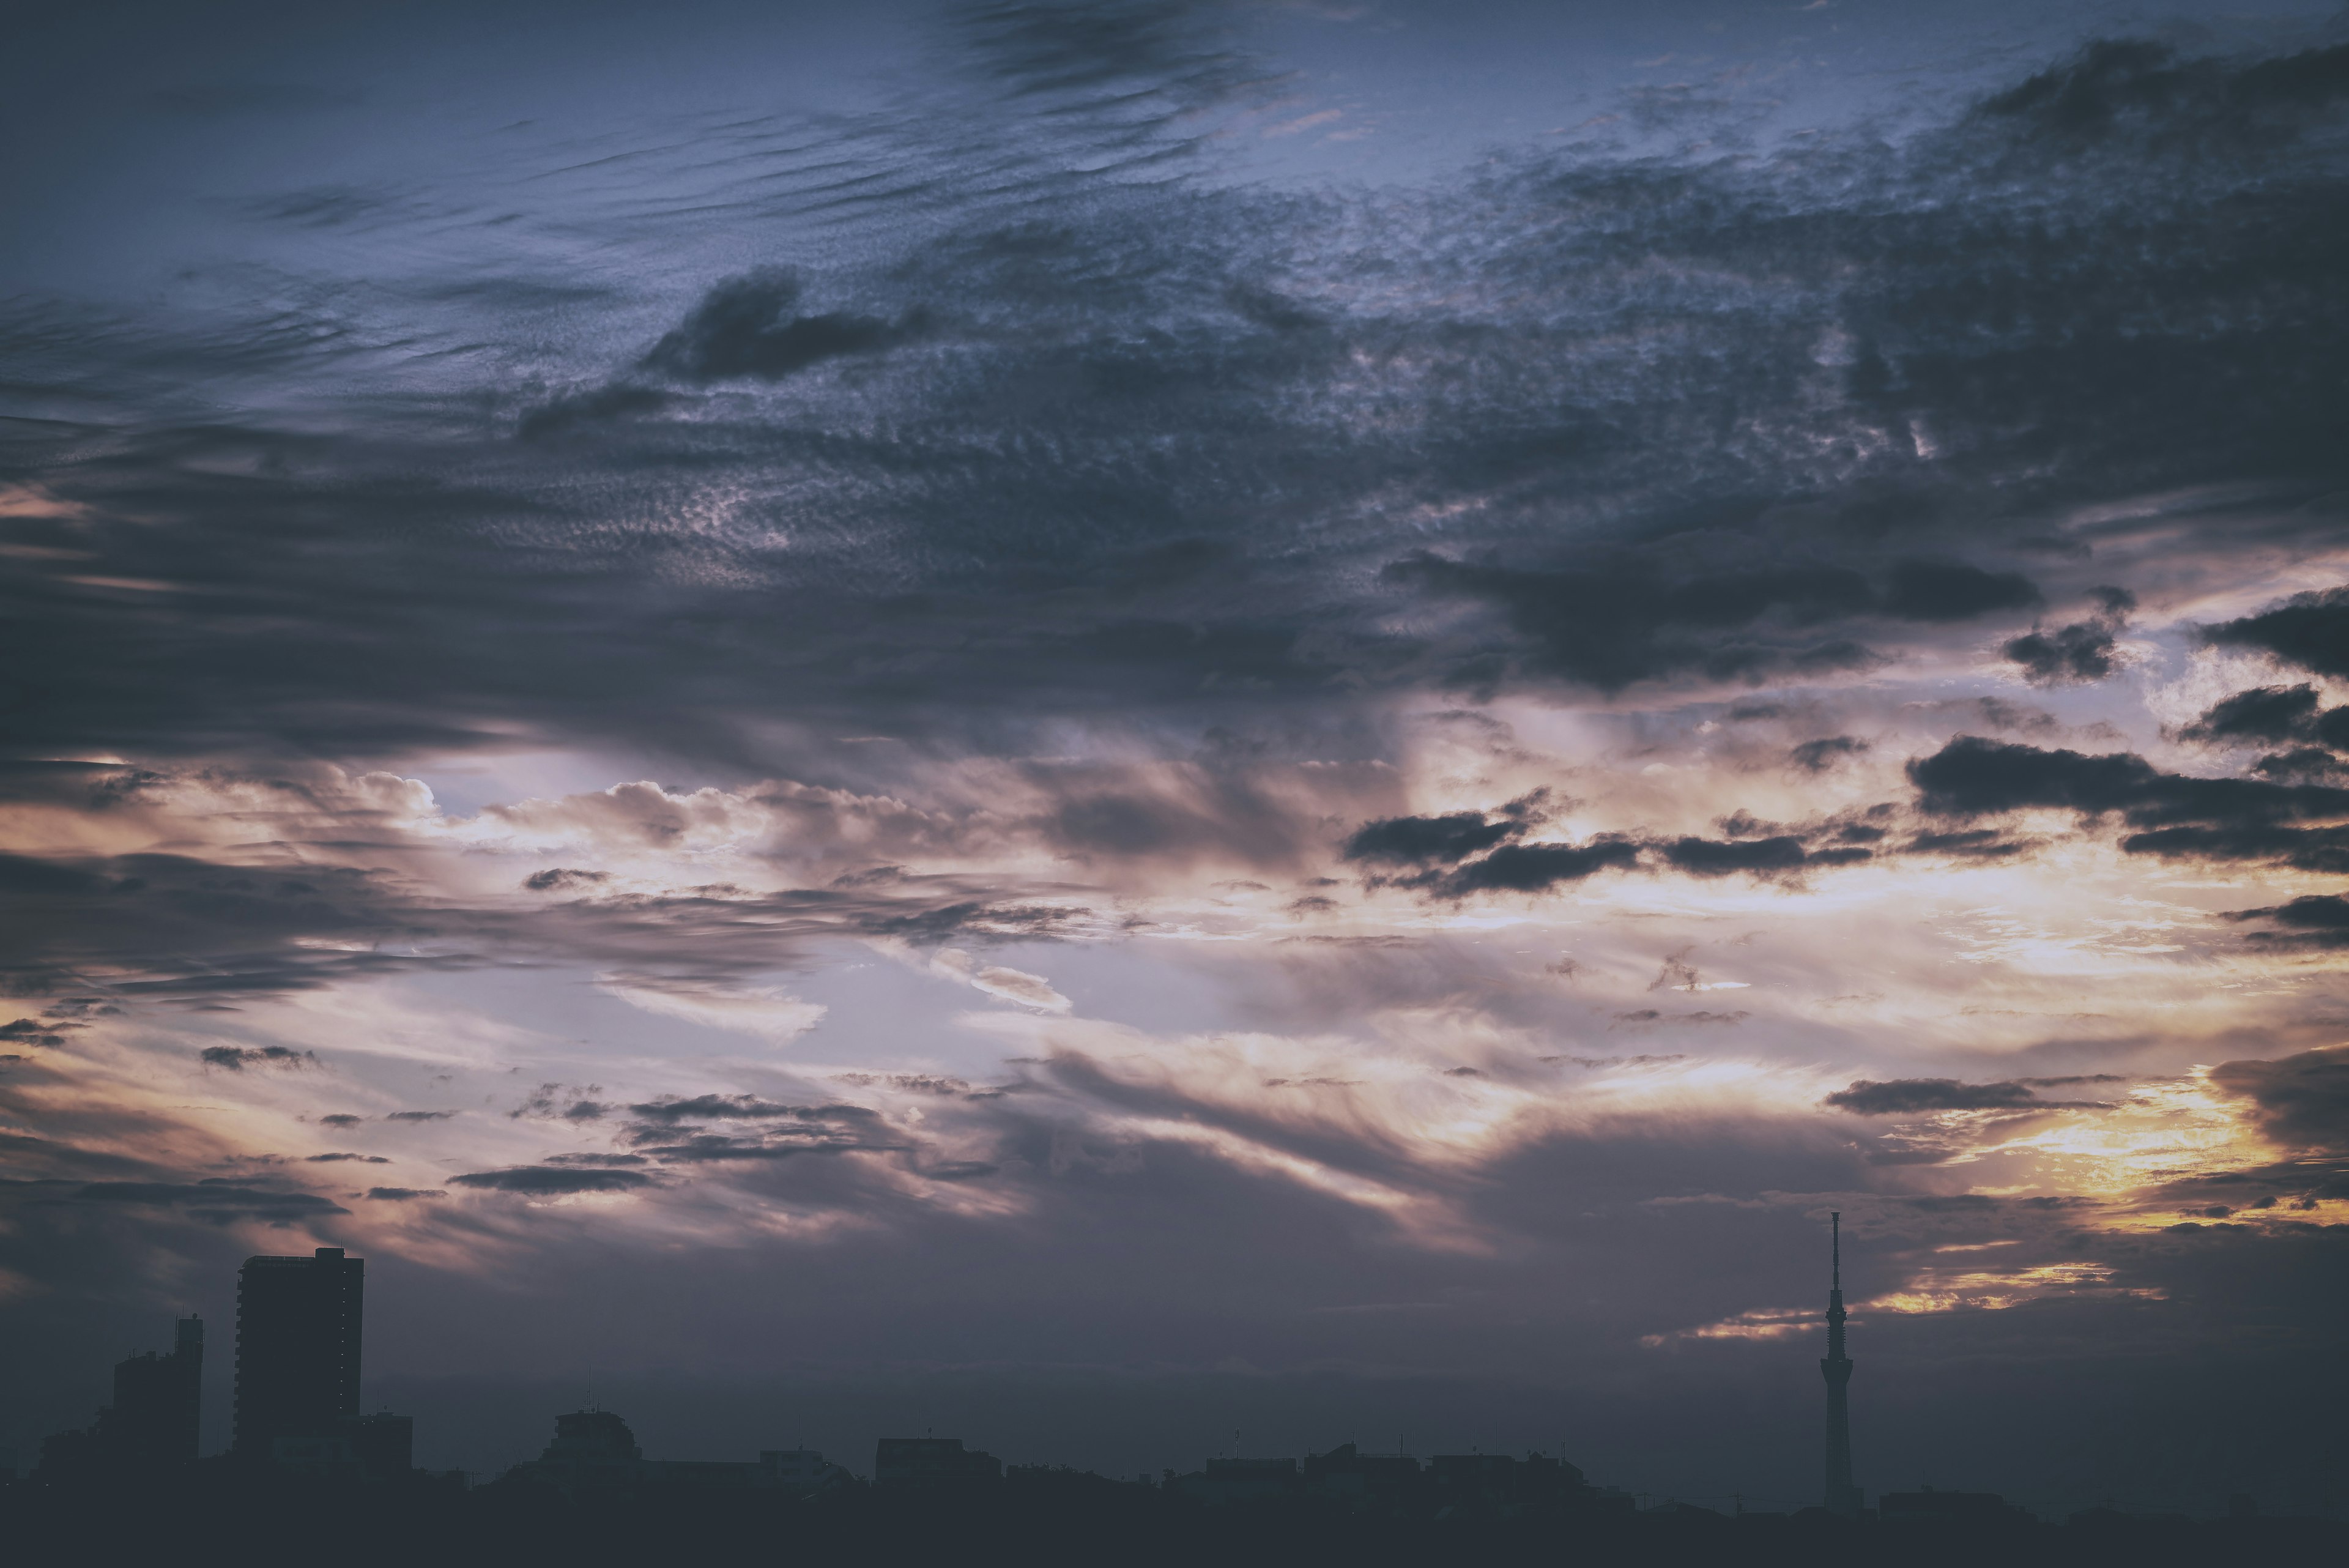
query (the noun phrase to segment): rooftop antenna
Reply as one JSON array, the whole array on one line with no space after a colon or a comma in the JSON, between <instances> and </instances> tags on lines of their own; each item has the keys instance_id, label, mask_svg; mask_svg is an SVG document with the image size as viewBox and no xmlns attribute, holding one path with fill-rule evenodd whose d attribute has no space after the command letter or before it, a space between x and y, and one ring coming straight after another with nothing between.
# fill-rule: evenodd
<instances>
[{"instance_id":1,"label":"rooftop antenna","mask_svg":"<svg viewBox=\"0 0 2349 1568\"><path fill-rule=\"evenodd\" d=\"M1832 1257L1832 1287L1839 1291L1840 1285L1839 1242L1839 1211L1831 1211Z\"/></svg>"}]
</instances>

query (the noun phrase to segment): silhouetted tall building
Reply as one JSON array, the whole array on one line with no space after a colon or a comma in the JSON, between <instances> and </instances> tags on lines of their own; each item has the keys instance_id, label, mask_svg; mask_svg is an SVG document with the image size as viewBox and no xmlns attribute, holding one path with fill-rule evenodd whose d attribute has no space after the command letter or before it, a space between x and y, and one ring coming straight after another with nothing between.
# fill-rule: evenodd
<instances>
[{"instance_id":1,"label":"silhouetted tall building","mask_svg":"<svg viewBox=\"0 0 2349 1568\"><path fill-rule=\"evenodd\" d=\"M201 1381L203 1344L202 1323L197 1316L176 1320L173 1350L166 1355L150 1352L128 1357L114 1366L113 1406L100 1417L100 1432L111 1465L119 1469L154 1469L191 1461L197 1457L201 1425Z\"/></svg>"},{"instance_id":2,"label":"silhouetted tall building","mask_svg":"<svg viewBox=\"0 0 2349 1568\"><path fill-rule=\"evenodd\" d=\"M1861 1490L1852 1483L1847 1399L1847 1386L1854 1365L1846 1354L1846 1314L1840 1285L1839 1210L1832 1214L1832 1262L1831 1290L1826 1319L1828 1329L1828 1355L1819 1362L1827 1390L1825 1454L1825 1506L1829 1512L1847 1516L1857 1513L1861 1506Z\"/></svg>"},{"instance_id":3,"label":"silhouetted tall building","mask_svg":"<svg viewBox=\"0 0 2349 1568\"><path fill-rule=\"evenodd\" d=\"M358 1415L364 1260L347 1258L341 1248L318 1248L312 1256L254 1256L246 1261L239 1275L233 1453L245 1459L269 1459L281 1439L313 1440L341 1435L346 1419Z\"/></svg>"},{"instance_id":4,"label":"silhouetted tall building","mask_svg":"<svg viewBox=\"0 0 2349 1568\"><path fill-rule=\"evenodd\" d=\"M92 1428L56 1434L43 1442L36 1477L53 1485L87 1485L152 1479L160 1472L192 1462L197 1457L200 1430L201 1373L203 1340L202 1320L194 1316L176 1321L174 1350L167 1354L150 1352L131 1355L114 1366L112 1405L100 1408Z\"/></svg>"}]
</instances>

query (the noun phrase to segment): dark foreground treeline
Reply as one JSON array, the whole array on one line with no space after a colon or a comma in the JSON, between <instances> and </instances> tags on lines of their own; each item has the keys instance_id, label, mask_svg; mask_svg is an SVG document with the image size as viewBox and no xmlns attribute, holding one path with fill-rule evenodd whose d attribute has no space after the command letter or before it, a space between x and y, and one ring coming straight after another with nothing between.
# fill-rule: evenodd
<instances>
[{"instance_id":1,"label":"dark foreground treeline","mask_svg":"<svg viewBox=\"0 0 2349 1568\"><path fill-rule=\"evenodd\" d=\"M1157 1488L1064 1471L955 1495L901 1496L859 1485L809 1498L683 1488L576 1492L509 1483L471 1489L421 1476L397 1485L306 1480L212 1464L135 1488L63 1490L20 1483L0 1490L0 1534L13 1561L30 1563L302 1563L307 1568L523 1568L527 1565L743 1568L757 1564L885 1568L1004 1563L1026 1568L1137 1568L1328 1563L1357 1568L1721 1564L1913 1565L2251 1564L2349 1561L2349 1527L2325 1521L2259 1518L2201 1521L2092 1514L2058 1525L2026 1521L1895 1523L1806 1514L1728 1517L1698 1510L1640 1513L1554 1506L1417 1519L1356 1511L1309 1497L1277 1498L1213 1508Z\"/></svg>"}]
</instances>

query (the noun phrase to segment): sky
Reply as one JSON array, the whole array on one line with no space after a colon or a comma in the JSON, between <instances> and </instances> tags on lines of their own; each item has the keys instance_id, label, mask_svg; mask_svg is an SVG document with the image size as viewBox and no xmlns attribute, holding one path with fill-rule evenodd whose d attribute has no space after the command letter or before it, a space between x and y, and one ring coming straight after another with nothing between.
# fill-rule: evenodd
<instances>
[{"instance_id":1,"label":"sky","mask_svg":"<svg viewBox=\"0 0 2349 1568\"><path fill-rule=\"evenodd\" d=\"M0 1374L15 1462L103 1401L109 1364L195 1310L212 1324L208 1431L224 1442L234 1268L245 1255L340 1245L368 1260L367 1400L416 1414L419 1463L495 1471L589 1399L621 1411L661 1458L731 1458L804 1443L861 1466L875 1436L952 1432L1008 1459L1131 1472L1331 1447L1563 1450L1598 1480L1682 1498L1816 1501L1828 1216L1843 1216L1857 1480L1994 1489L2033 1507L2341 1508L2349 1220L2349 21L2337 7L1816 4L678 4L27 7L0 91Z\"/></svg>"}]
</instances>

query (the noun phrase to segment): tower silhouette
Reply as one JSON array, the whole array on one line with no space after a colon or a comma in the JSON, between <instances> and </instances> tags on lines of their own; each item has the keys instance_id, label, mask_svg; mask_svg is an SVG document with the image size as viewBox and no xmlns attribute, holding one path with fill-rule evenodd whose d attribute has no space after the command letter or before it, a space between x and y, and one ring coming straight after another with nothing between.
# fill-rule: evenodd
<instances>
[{"instance_id":1,"label":"tower silhouette","mask_svg":"<svg viewBox=\"0 0 2349 1568\"><path fill-rule=\"evenodd\" d=\"M310 1256L256 1256L247 1259L239 1275L233 1452L246 1459L269 1460L281 1439L320 1439L340 1435L345 1419L358 1416L364 1260L347 1257L343 1249L320 1247Z\"/></svg>"},{"instance_id":2,"label":"tower silhouette","mask_svg":"<svg viewBox=\"0 0 2349 1568\"><path fill-rule=\"evenodd\" d=\"M1854 1364L1846 1354L1845 1325L1847 1317L1840 1285L1839 1210L1831 1213L1832 1261L1831 1288L1827 1313L1828 1355L1819 1362L1827 1390L1826 1420L1825 1440L1825 1506L1830 1513L1845 1516L1856 1514L1861 1507L1862 1493L1852 1482L1847 1386Z\"/></svg>"}]
</instances>

